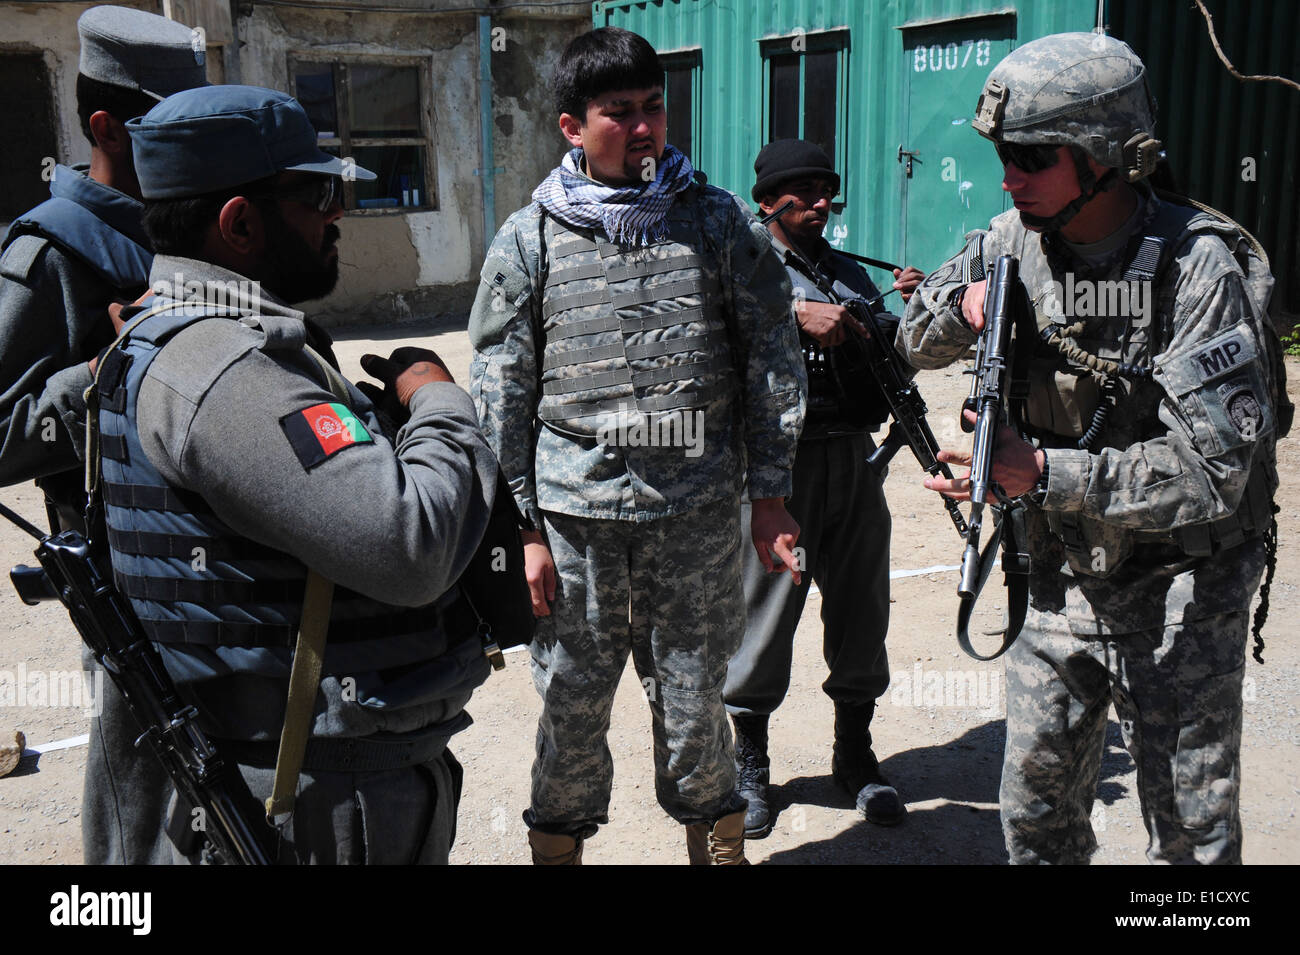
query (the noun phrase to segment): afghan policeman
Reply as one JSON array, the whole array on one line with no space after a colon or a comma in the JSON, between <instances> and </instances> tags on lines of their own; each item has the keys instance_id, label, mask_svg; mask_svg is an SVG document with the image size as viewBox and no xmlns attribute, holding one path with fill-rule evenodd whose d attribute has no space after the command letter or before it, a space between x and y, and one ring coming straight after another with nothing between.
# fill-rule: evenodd
<instances>
[{"instance_id":1,"label":"afghan policeman","mask_svg":"<svg viewBox=\"0 0 1300 955\"><path fill-rule=\"evenodd\" d=\"M804 409L805 375L789 310L790 286L760 224L736 196L704 184L684 155L667 143L662 63L643 37L607 27L575 38L562 54L554 82L560 128L573 148L534 192L533 203L509 217L490 246L469 325L475 351L470 386L486 434L533 529L526 536L526 566L539 626L532 647L534 681L543 701L526 823L535 863L578 863L584 842L607 820L613 766L606 740L615 690L630 652L651 707L657 796L666 812L685 827L691 863L743 863L744 802L736 794L733 750L722 698L727 661L739 644L744 610L740 578L739 494L744 480L754 501L751 534L765 568L784 563L795 575L797 527L782 506Z\"/></svg>"},{"instance_id":2,"label":"afghan policeman","mask_svg":"<svg viewBox=\"0 0 1300 955\"><path fill-rule=\"evenodd\" d=\"M1014 208L969 237L964 249L927 278L911 301L898 337L913 365L935 368L961 358L983 324L984 269L999 255L1015 255L1041 333L1027 375L1028 397L1023 412L1032 445L1005 426L998 433L992 476L1010 496L1025 495L1030 558L1027 616L1018 641L1007 654L1007 739L1001 787L1002 820L1010 859L1017 863L1085 863L1097 846L1090 820L1111 700L1136 768L1151 862L1237 863L1242 852L1239 812L1242 687L1249 607L1274 539L1275 442L1291 423L1277 343L1266 311L1272 282L1262 250L1244 230L1214 211L1154 192L1143 182L1161 155L1144 65L1126 44L1099 34L1062 34L1028 42L993 68L978 104L974 127L996 145ZM968 479L925 481L934 490L968 492ZM969 464L969 455L942 452L941 460Z\"/></svg>"},{"instance_id":3,"label":"afghan policeman","mask_svg":"<svg viewBox=\"0 0 1300 955\"><path fill-rule=\"evenodd\" d=\"M0 484L8 485L35 478L45 494L53 530L81 526L85 499L80 459L85 413L82 395L92 380L86 362L115 337L108 306L133 300L146 288L152 253L140 221L142 207L125 122L148 111L166 95L205 84L204 47L188 26L142 11L113 5L89 8L77 21L81 48L76 86L78 115L91 148L90 166L55 166L50 199L16 219L5 236L0 264ZM168 843L156 838L170 788L167 776L148 753L133 746L139 731L114 685L106 679L100 714L92 719L82 812L83 858L87 864L139 863L169 859ZM84 663L95 667L87 650Z\"/></svg>"},{"instance_id":4,"label":"afghan policeman","mask_svg":"<svg viewBox=\"0 0 1300 955\"><path fill-rule=\"evenodd\" d=\"M869 821L888 826L902 821L906 810L897 792L882 775L872 747L870 729L876 699L888 689L889 673L885 644L889 614L889 516L881 475L866 463L875 446L869 434L888 417L888 408L858 350L844 344L847 336L867 333L840 302L855 296L871 302L881 294L861 266L834 251L822 236L840 180L823 148L807 140L785 139L766 144L756 157L753 196L766 217L790 203L789 210L767 224L795 291L794 307L808 378L808 408L793 471L793 493L786 507L800 526L804 567L812 572L797 585L787 576L767 574L755 555L747 552L743 568L747 617L744 640L729 666L724 698L735 725L739 793L747 800L746 837L762 838L774 824L768 805L770 762L767 749L769 719L789 688L793 640L811 583L816 580L822 599L824 657L831 671L823 687L836 706L832 774ZM907 296L923 276L919 269L897 270L894 286ZM899 320L880 309L878 320L893 333Z\"/></svg>"},{"instance_id":5,"label":"afghan policeman","mask_svg":"<svg viewBox=\"0 0 1300 955\"><path fill-rule=\"evenodd\" d=\"M486 529L496 464L478 429L472 403L430 351L413 363L367 356L363 362L409 410L410 419L395 435L383 432L370 401L305 344L304 315L290 305L329 293L337 278L342 160L322 152L303 108L285 93L229 85L178 93L129 125L145 207L143 223L157 254L149 277L154 296L123 314L129 324L97 370L102 481L115 584L130 602L181 690L197 704L204 728L238 764L255 797L271 791L293 653L309 571L335 583L323 660L294 814L281 833L280 862L345 863L447 862L462 774L446 742L470 722L464 705L490 669L472 617L454 584ZM173 821L189 810L173 803Z\"/></svg>"}]
</instances>

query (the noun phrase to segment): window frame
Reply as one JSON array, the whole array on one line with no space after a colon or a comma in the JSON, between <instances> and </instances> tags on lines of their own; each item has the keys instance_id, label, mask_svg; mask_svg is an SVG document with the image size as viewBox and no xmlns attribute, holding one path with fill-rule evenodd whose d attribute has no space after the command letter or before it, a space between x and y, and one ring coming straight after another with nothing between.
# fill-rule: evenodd
<instances>
[{"instance_id":1,"label":"window frame","mask_svg":"<svg viewBox=\"0 0 1300 955\"><path fill-rule=\"evenodd\" d=\"M702 109L702 73L703 51L701 46L675 48L657 53L665 71L665 103L668 98L668 73L672 71L686 73L690 83L690 127L691 147L688 156L694 165L697 161L702 145L701 139L703 128L701 113ZM669 141L675 146L679 146L669 136Z\"/></svg>"},{"instance_id":2,"label":"window frame","mask_svg":"<svg viewBox=\"0 0 1300 955\"><path fill-rule=\"evenodd\" d=\"M835 142L834 154L831 158L834 169L840 173L841 186L833 205L838 208L849 201L850 179L850 166L848 161L849 61L851 50L851 31L846 25L812 32L799 31L772 37L764 37L758 41L762 65L758 128L762 131L763 145L772 140L773 115L772 90L772 67L774 58L793 55L798 57L799 81L798 138L804 138L806 129L807 57L809 53L836 52L836 72L834 118ZM797 39L805 47L799 51L792 48Z\"/></svg>"},{"instance_id":3,"label":"window frame","mask_svg":"<svg viewBox=\"0 0 1300 955\"><path fill-rule=\"evenodd\" d=\"M356 147L424 146L424 192L420 205L362 209L356 206L356 192L354 182L345 178L343 182L344 211L347 216L386 216L439 210L440 206L436 175L436 143L432 88L432 63L429 57L393 55L353 55L314 50L290 51L287 57L287 74L291 95L296 95L296 79L300 65L329 65L332 69L335 93L336 136L317 139L320 148L337 148L342 157L355 156ZM422 127L422 137L352 137L350 120L352 89L349 69L356 66L414 67L417 75L419 103L417 107Z\"/></svg>"}]
</instances>

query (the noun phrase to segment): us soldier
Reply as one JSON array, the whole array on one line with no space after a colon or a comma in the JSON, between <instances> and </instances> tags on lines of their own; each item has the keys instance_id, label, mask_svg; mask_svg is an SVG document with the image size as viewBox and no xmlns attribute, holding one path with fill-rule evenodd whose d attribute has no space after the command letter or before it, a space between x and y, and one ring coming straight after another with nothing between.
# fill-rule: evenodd
<instances>
[{"instance_id":1,"label":"us soldier","mask_svg":"<svg viewBox=\"0 0 1300 955\"><path fill-rule=\"evenodd\" d=\"M178 93L128 125L145 204L144 225L157 254L149 277L156 296L123 314L129 325L97 369L103 489L115 582L130 601L178 685L199 706L204 728L239 765L255 797L268 795L285 711L293 638L302 616L307 569L339 585L329 609L329 629L295 813L281 833L280 862L350 863L445 862L453 836L462 773L446 742L470 722L463 707L489 670L473 619L453 585L483 536L496 477L496 464L479 431L472 404L431 351L362 361L411 415L397 435L383 433L370 401L307 346L303 314L290 304L324 296L336 282L341 160L323 153L302 106L282 92L229 85ZM188 832L188 807L172 805L173 824Z\"/></svg>"},{"instance_id":2,"label":"us soldier","mask_svg":"<svg viewBox=\"0 0 1300 955\"><path fill-rule=\"evenodd\" d=\"M534 681L543 700L526 822L535 863L578 863L584 842L606 821L613 767L606 741L613 695L630 651L651 705L658 802L686 831L692 863L743 863L744 802L735 795L735 767L722 696L727 661L739 643L743 613L738 499L743 478L754 501L751 533L765 568L775 559L795 572L797 527L782 506L804 408L805 376L789 311L790 286L760 224L735 196L700 182L686 157L667 143L662 64L646 40L628 31L604 27L574 39L563 54L554 80L560 128L574 148L533 193L533 203L509 217L490 246L469 325L475 352L470 385L485 432L533 529L526 534L526 565L539 627L532 648Z\"/></svg>"},{"instance_id":3,"label":"us soldier","mask_svg":"<svg viewBox=\"0 0 1300 955\"><path fill-rule=\"evenodd\" d=\"M189 27L153 14L115 5L89 8L77 21L81 47L76 89L78 116L92 147L90 166L55 166L50 199L16 219L6 235L0 262L0 484L9 485L36 478L46 497L52 530L82 527L84 474L80 462L85 413L82 394L92 381L87 362L115 336L108 307L135 299L146 287L152 252L142 227L140 196L125 123L147 111L166 95L205 84L204 50ZM139 731L112 682L105 679L100 714L92 719L82 807L83 860L88 864L164 862L170 855L167 843L158 837L171 783L151 755L133 746ZM96 666L84 650L86 668Z\"/></svg>"},{"instance_id":4,"label":"us soldier","mask_svg":"<svg viewBox=\"0 0 1300 955\"><path fill-rule=\"evenodd\" d=\"M897 792L882 775L870 739L876 699L888 689L889 673L885 644L889 615L889 514L881 476L865 463L875 447L870 434L890 413L866 366L853 363L851 351L840 347L848 335L867 334L845 308L824 291L838 281L842 292L871 300L880 293L862 267L836 253L822 236L840 181L825 151L813 142L785 138L765 145L756 158L753 197L766 217L792 201L790 210L767 224L796 292L795 308L809 381L808 410L796 457L788 509L801 528L800 544L810 576L801 583L767 573L753 554L745 555L744 576L747 616L743 643L729 665L724 697L735 724L739 791L748 803L745 836L758 839L769 834L773 822L767 802L770 764L767 748L769 715L781 704L789 685L793 639L811 583L816 580L823 599L824 655L831 672L822 687L835 703L835 740L831 773L868 820L885 826L901 822L906 810ZM907 298L923 276L919 269L898 270L894 284ZM879 320L892 331L898 320L883 311Z\"/></svg>"},{"instance_id":5,"label":"us soldier","mask_svg":"<svg viewBox=\"0 0 1300 955\"><path fill-rule=\"evenodd\" d=\"M1250 600L1265 567L1277 438L1289 425L1282 375L1266 308L1272 279L1250 236L1215 212L1159 197L1143 182L1160 155L1144 65L1125 44L1099 34L1063 34L1027 43L993 68L978 105L975 128L996 144L1014 207L922 283L908 308L899 338L914 366L936 367L961 358L983 324L983 268L1002 254L1016 255L1041 336L1029 374L1028 425L1037 447L1004 426L998 435L992 475L1009 496L1026 495L1031 565L1027 622L1007 657L1007 740L1001 787L1002 818L1008 853L1014 863L1084 863L1097 846L1090 820L1111 699L1136 769L1151 862L1236 863L1241 857L1239 817L1241 694ZM1101 282L1123 282L1130 307L1093 309ZM925 486L950 493L968 489L968 480L929 479ZM944 452L944 460L969 464L968 455Z\"/></svg>"}]
</instances>

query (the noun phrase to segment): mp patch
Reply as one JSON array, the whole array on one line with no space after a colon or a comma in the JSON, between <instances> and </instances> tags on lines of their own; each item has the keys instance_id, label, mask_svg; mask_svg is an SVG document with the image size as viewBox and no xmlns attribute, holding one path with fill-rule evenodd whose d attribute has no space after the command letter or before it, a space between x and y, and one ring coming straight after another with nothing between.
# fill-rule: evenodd
<instances>
[{"instance_id":1,"label":"mp patch","mask_svg":"<svg viewBox=\"0 0 1300 955\"><path fill-rule=\"evenodd\" d=\"M295 453L306 470L310 470L347 447L373 441L365 426L345 405L338 403L321 403L285 416L281 420L282 427Z\"/></svg>"}]
</instances>

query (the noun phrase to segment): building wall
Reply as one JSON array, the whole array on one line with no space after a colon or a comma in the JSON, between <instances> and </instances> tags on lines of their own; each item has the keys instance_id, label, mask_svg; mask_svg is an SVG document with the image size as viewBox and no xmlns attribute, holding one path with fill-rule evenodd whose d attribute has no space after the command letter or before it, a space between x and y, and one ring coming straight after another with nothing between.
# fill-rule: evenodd
<instances>
[{"instance_id":1,"label":"building wall","mask_svg":"<svg viewBox=\"0 0 1300 955\"><path fill-rule=\"evenodd\" d=\"M0 3L0 52L41 52L53 84L57 161L64 164L87 163L90 158L90 145L81 131L76 109L75 85L80 53L76 24L77 18L96 3L5 3ZM160 5L150 0L119 0L118 5L133 7L154 13L161 13ZM30 170L32 177L39 177L42 171L38 168Z\"/></svg>"},{"instance_id":2,"label":"building wall","mask_svg":"<svg viewBox=\"0 0 1300 955\"><path fill-rule=\"evenodd\" d=\"M264 2L231 4L226 0L125 0L126 4L203 28L210 50L210 80L259 85L290 92L289 57L296 54L418 63L428 98L423 105L438 208L417 211L381 210L349 211L340 222L340 282L333 294L311 308L325 323L402 321L465 314L473 297L486 244L506 215L527 203L532 189L556 163L566 149L550 105L547 81L560 51L571 37L591 28L590 7L586 2L551 5L501 3L493 8L490 52L495 200L491 225L485 229L480 121L478 17L454 0L389 0L378 13L357 2L286 5ZM55 86L58 162L88 162L91 149L79 129L75 105L75 80L79 55L76 20L92 3L0 3L4 26L0 51L42 52Z\"/></svg>"}]
</instances>

